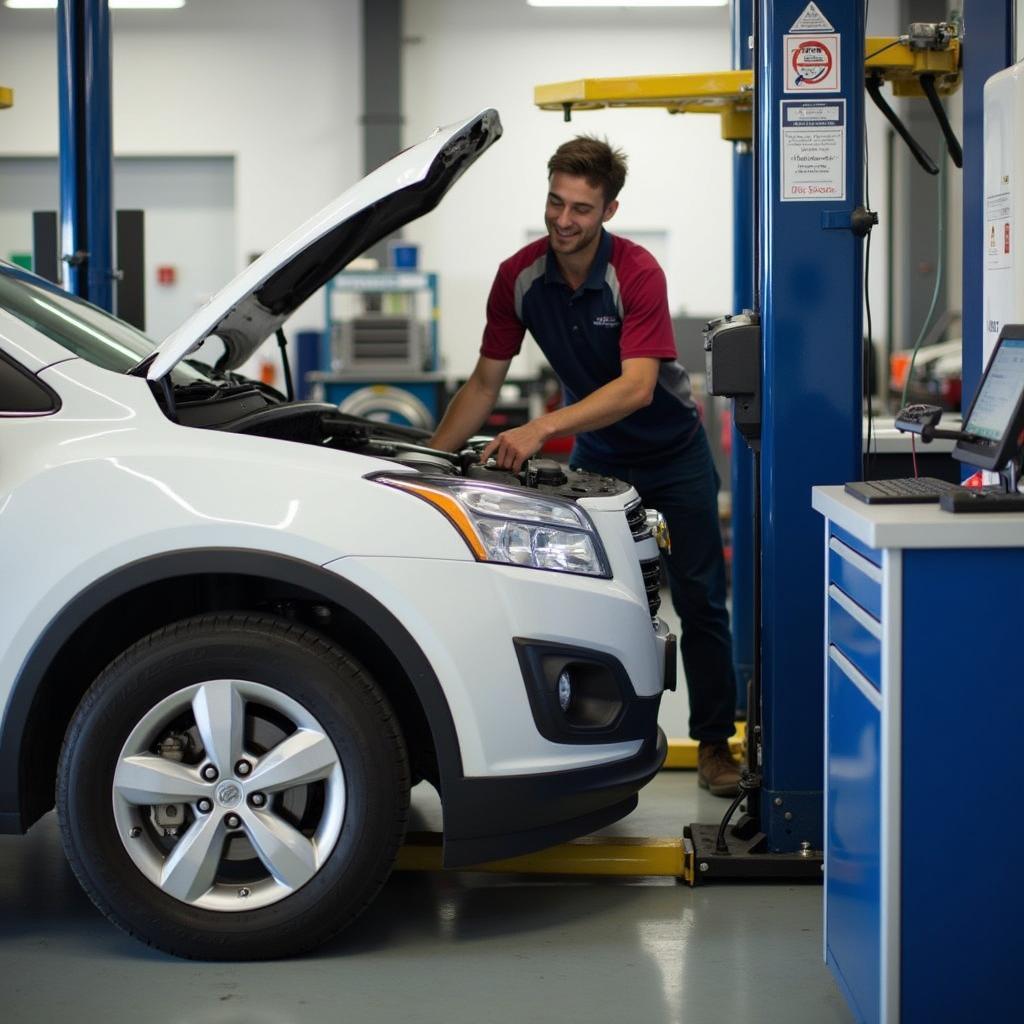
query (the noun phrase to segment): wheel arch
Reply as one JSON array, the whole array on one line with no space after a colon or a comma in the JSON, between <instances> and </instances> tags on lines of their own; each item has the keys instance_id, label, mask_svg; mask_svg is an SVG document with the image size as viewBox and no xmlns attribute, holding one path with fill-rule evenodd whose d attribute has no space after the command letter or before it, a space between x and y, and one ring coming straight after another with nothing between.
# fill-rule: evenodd
<instances>
[{"instance_id":1,"label":"wheel arch","mask_svg":"<svg viewBox=\"0 0 1024 1024\"><path fill-rule=\"evenodd\" d=\"M195 549L157 555L129 564L99 580L68 602L39 636L13 684L0 731L0 833L24 832L53 806L53 785L61 742L75 708L94 678L117 654L156 628L200 612L258 609L294 616L298 607L314 616L303 621L324 633L363 662L393 703L416 761L414 768L443 788L463 776L455 725L438 678L419 645L389 609L355 584L323 568L284 556L245 550Z\"/></svg>"}]
</instances>

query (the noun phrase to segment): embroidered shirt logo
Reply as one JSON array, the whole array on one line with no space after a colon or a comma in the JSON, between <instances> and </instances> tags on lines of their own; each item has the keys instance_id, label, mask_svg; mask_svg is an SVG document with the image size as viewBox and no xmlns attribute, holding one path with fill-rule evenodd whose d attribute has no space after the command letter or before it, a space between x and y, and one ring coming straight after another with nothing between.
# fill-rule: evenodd
<instances>
[{"instance_id":1,"label":"embroidered shirt logo","mask_svg":"<svg viewBox=\"0 0 1024 1024\"><path fill-rule=\"evenodd\" d=\"M620 326L620 321L618 317L614 315L600 315L595 318L593 322L593 327L604 328L616 328Z\"/></svg>"}]
</instances>

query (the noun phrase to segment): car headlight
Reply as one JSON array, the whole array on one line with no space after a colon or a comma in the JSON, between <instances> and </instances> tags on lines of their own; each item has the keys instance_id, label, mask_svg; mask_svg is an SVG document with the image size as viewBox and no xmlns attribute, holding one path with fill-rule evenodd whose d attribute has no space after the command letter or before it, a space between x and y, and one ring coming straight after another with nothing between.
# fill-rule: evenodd
<instances>
[{"instance_id":1,"label":"car headlight","mask_svg":"<svg viewBox=\"0 0 1024 1024\"><path fill-rule=\"evenodd\" d=\"M589 517L572 502L493 485L415 477L375 476L374 481L412 493L441 511L458 531L478 560L608 578L611 574L599 537Z\"/></svg>"}]
</instances>

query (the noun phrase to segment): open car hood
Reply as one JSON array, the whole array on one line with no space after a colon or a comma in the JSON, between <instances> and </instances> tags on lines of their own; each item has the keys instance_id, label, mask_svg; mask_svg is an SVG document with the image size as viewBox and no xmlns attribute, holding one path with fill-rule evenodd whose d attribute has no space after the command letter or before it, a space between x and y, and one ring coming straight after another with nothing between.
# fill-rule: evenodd
<instances>
[{"instance_id":1,"label":"open car hood","mask_svg":"<svg viewBox=\"0 0 1024 1024\"><path fill-rule=\"evenodd\" d=\"M136 371L144 371L149 380L160 380L210 335L216 335L225 345L225 354L218 362L218 369L237 369L312 294L369 247L434 208L461 174L502 134L498 113L490 108L465 121L435 129L428 139L406 150L365 177L278 244L266 251L168 336Z\"/></svg>"}]
</instances>

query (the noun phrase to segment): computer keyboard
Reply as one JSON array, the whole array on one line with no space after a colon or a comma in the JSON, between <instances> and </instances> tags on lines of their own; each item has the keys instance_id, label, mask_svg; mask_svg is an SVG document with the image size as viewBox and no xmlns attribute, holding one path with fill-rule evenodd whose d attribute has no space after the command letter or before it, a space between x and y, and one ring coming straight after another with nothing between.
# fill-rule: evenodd
<instances>
[{"instance_id":1,"label":"computer keyboard","mask_svg":"<svg viewBox=\"0 0 1024 1024\"><path fill-rule=\"evenodd\" d=\"M845 485L846 492L866 503L873 504L937 503L942 495L962 490L958 485L942 479L928 477L919 477L850 482Z\"/></svg>"}]
</instances>

